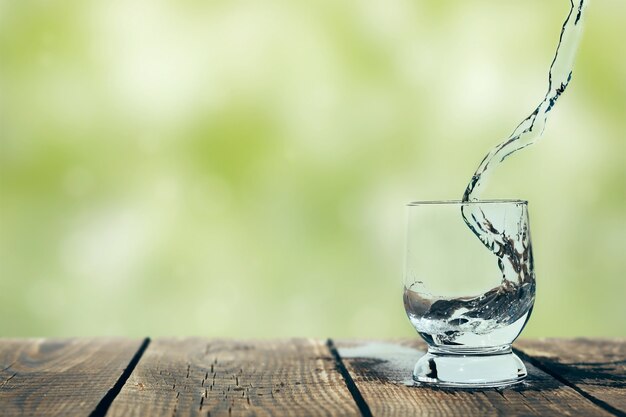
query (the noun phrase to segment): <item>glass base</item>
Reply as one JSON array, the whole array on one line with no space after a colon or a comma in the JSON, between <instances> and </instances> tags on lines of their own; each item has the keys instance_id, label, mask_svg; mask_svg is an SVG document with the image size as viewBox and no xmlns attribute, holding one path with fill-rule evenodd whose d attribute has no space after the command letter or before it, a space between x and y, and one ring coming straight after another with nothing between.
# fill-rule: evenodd
<instances>
[{"instance_id":1,"label":"glass base","mask_svg":"<svg viewBox=\"0 0 626 417\"><path fill-rule=\"evenodd\" d=\"M429 385L441 387L474 388L499 387L519 383L527 376L527 371L522 361L509 348L496 351L488 350L466 350L462 353L451 350L444 350L437 348L432 348L416 363L413 374L413 380L421 385Z\"/></svg>"}]
</instances>

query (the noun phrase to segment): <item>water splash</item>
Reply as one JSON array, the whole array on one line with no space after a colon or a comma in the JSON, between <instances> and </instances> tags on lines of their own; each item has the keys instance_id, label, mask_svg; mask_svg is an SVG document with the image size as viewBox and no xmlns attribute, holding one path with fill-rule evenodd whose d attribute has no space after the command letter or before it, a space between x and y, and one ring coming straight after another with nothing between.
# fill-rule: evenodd
<instances>
[{"instance_id":1,"label":"water splash","mask_svg":"<svg viewBox=\"0 0 626 417\"><path fill-rule=\"evenodd\" d=\"M536 142L541 136L544 130L550 113L572 79L572 71L575 55L582 36L583 18L588 0L570 0L570 10L563 24L557 48L549 70L548 79L548 90L544 98L530 115L522 121L510 136L491 150L481 162L464 192L463 201L479 201L479 197L488 177L496 167L512 154ZM479 206L463 205L462 210L463 218L467 225L486 247L498 257L498 263L503 275L503 285L507 284L506 266L512 266L517 272L516 284L521 285L533 279L524 271L518 271L515 267L524 253L512 248L510 244L511 240L509 236L496 230Z\"/></svg>"},{"instance_id":2,"label":"water splash","mask_svg":"<svg viewBox=\"0 0 626 417\"><path fill-rule=\"evenodd\" d=\"M544 130L550 113L572 79L572 70L577 49L582 37L583 19L588 0L570 0L570 10L563 24L557 48L549 70L548 79L548 89L546 95L536 108L527 118L523 120L509 137L491 150L481 162L464 192L463 201L479 201L479 197L488 177L496 167L512 154L536 142L541 136ZM506 267L511 265L517 274L516 284L521 285L535 278L528 275L527 271L519 271L515 267L524 253L517 250L510 245L512 239L494 228L492 223L486 216L479 206L465 205L461 207L463 218L467 225L486 247L498 257L498 263L503 275L503 285L508 284ZM523 248L527 253L530 246L529 239L527 247Z\"/></svg>"}]
</instances>

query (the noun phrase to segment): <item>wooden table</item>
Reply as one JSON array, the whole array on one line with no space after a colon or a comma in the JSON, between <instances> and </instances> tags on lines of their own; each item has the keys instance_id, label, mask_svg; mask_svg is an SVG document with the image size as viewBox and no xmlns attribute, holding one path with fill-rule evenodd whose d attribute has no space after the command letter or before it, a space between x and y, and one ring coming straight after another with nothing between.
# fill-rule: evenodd
<instances>
[{"instance_id":1,"label":"wooden table","mask_svg":"<svg viewBox=\"0 0 626 417\"><path fill-rule=\"evenodd\" d=\"M0 416L253 416L371 416L468 416L477 415L526 416L535 415L626 416L626 340L564 339L524 340L516 342L516 352L525 362L529 372L527 381L510 389L450 390L407 386L413 365L426 347L418 339L385 341L293 339L283 340L238 340L197 338L141 340L107 338L103 339L0 339Z\"/></svg>"}]
</instances>

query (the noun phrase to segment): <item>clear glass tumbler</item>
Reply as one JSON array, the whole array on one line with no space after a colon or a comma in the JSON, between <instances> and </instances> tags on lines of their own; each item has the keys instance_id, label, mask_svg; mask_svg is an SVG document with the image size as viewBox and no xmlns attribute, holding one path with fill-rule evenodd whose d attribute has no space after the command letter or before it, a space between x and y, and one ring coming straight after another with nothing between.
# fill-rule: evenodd
<instances>
[{"instance_id":1,"label":"clear glass tumbler","mask_svg":"<svg viewBox=\"0 0 626 417\"><path fill-rule=\"evenodd\" d=\"M406 264L404 282L404 306L409 319L417 331L428 344L428 351L416 364L412 378L418 383L452 387L489 387L513 384L525 378L527 374L524 364L511 350L511 345L523 329L532 311L535 295L535 278L528 218L527 202L519 200L486 200L472 202L450 201L435 201L415 202L408 205L408 226Z\"/></svg>"}]
</instances>

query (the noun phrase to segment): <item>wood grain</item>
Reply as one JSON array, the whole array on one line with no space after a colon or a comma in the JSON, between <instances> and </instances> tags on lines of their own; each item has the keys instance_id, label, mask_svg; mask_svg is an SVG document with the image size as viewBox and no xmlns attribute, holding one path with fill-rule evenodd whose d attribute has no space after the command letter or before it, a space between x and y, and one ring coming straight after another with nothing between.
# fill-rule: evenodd
<instances>
[{"instance_id":1,"label":"wood grain","mask_svg":"<svg viewBox=\"0 0 626 417\"><path fill-rule=\"evenodd\" d=\"M159 339L152 341L127 383L113 403L107 416L284 416L348 416L361 415L328 349L323 342L306 339L294 339L282 341L247 341L194 339Z\"/></svg>"},{"instance_id":2,"label":"wood grain","mask_svg":"<svg viewBox=\"0 0 626 417\"><path fill-rule=\"evenodd\" d=\"M466 416L470 415L499 416L538 416L561 415L608 416L612 415L567 386L527 362L526 364L530 376L523 384L504 389L454 390L407 386L402 382L410 380L413 366L426 349L426 345L419 340L386 342L380 341L352 341L340 340L333 342L346 368L373 416L401 416L405 415L426 416Z\"/></svg>"},{"instance_id":3,"label":"wood grain","mask_svg":"<svg viewBox=\"0 0 626 417\"><path fill-rule=\"evenodd\" d=\"M580 339L557 339L523 340L516 345L517 349L529 356L534 363L559 379L626 415L626 339Z\"/></svg>"},{"instance_id":4,"label":"wood grain","mask_svg":"<svg viewBox=\"0 0 626 417\"><path fill-rule=\"evenodd\" d=\"M87 416L91 414L102 399L114 386L141 345L142 340L117 339L0 339L0 413L3 417L16 416Z\"/></svg>"}]
</instances>

